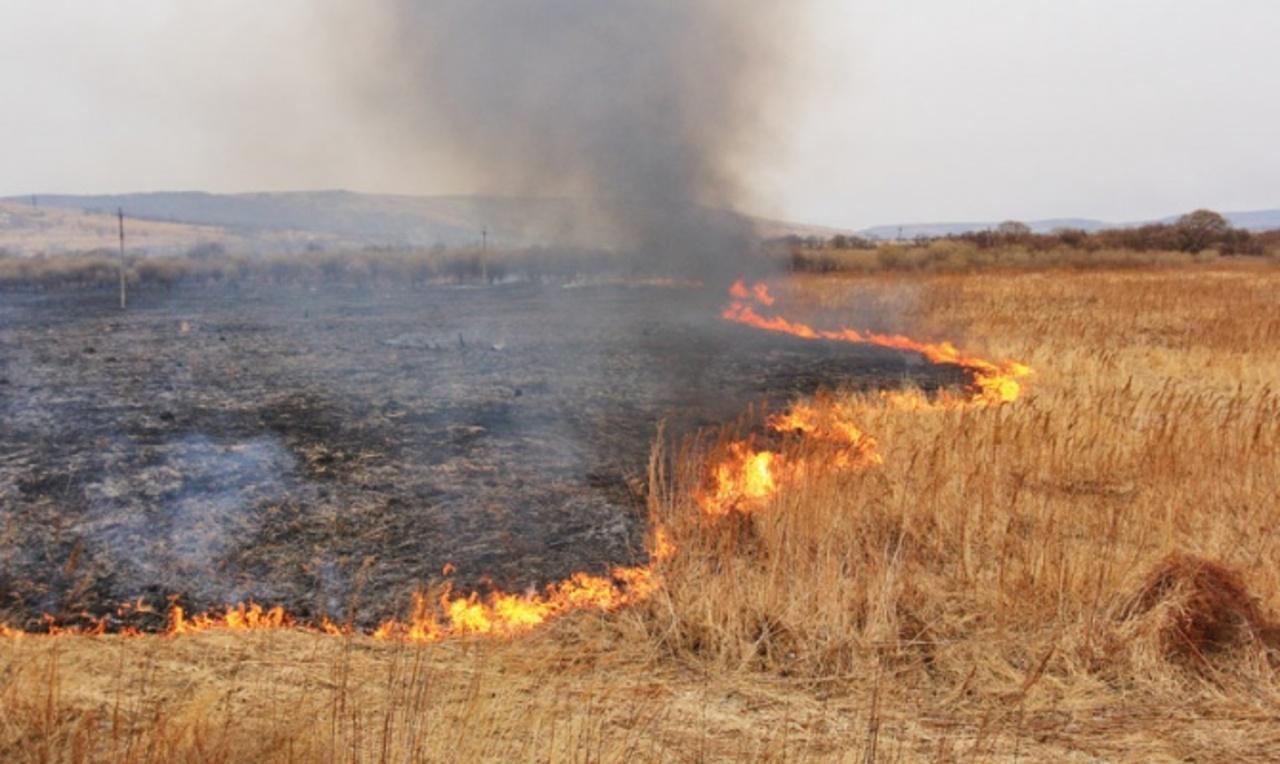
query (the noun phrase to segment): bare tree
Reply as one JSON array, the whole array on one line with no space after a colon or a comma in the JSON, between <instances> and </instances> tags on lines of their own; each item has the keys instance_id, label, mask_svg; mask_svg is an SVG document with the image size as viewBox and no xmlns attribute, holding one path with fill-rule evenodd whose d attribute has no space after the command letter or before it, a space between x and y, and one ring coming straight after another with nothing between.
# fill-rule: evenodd
<instances>
[{"instance_id":1,"label":"bare tree","mask_svg":"<svg viewBox=\"0 0 1280 764\"><path fill-rule=\"evenodd\" d=\"M1199 209L1181 216L1175 226L1181 249L1190 252L1198 252L1224 240L1232 229L1229 222L1219 213L1206 209Z\"/></svg>"},{"instance_id":2,"label":"bare tree","mask_svg":"<svg viewBox=\"0 0 1280 764\"><path fill-rule=\"evenodd\" d=\"M1001 236L1009 238L1020 238L1032 234L1032 229L1028 225L1019 221L1009 220L1001 223L996 229L996 233Z\"/></svg>"}]
</instances>

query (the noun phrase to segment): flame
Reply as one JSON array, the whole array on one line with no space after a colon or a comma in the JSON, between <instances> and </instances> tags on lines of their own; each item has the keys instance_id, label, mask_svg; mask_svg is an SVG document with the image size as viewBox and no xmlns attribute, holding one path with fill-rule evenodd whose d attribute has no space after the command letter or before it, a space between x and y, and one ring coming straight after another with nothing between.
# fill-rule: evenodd
<instances>
[{"instance_id":1,"label":"flame","mask_svg":"<svg viewBox=\"0 0 1280 764\"><path fill-rule=\"evenodd\" d=\"M106 617L96 618L89 614L83 612L78 615L87 625L63 626L57 623L53 616L46 613L43 617L48 634L53 636L66 635L73 635L96 636L106 633L108 625Z\"/></svg>"},{"instance_id":2,"label":"flame","mask_svg":"<svg viewBox=\"0 0 1280 764\"><path fill-rule=\"evenodd\" d=\"M781 456L773 452L756 450L745 442L735 442L728 445L728 454L712 468L709 489L698 495L697 500L704 514L714 516L727 514L736 509L744 509L771 497L776 492L778 481L774 472L781 468Z\"/></svg>"},{"instance_id":3,"label":"flame","mask_svg":"<svg viewBox=\"0 0 1280 764\"><path fill-rule=\"evenodd\" d=\"M818 330L808 325L779 316L766 317L759 314L749 301L753 296L764 307L772 307L776 300L770 295L767 285L759 284L750 289L740 280L729 290L733 301L721 314L724 319L756 328L813 340L827 340L870 345L919 353L932 363L962 366L973 375L968 390L968 403L976 405L995 405L1015 401L1021 394L1020 380L1030 375L1031 369L1023 364L1009 361L998 363L960 352L951 342L929 343L921 342L905 336L865 332L847 328L836 330ZM905 407L915 407L913 402Z\"/></svg>"},{"instance_id":4,"label":"flame","mask_svg":"<svg viewBox=\"0 0 1280 764\"><path fill-rule=\"evenodd\" d=\"M460 636L511 636L531 630L557 616L576 610L610 611L648 599L661 583L656 564L674 555L676 549L660 526L653 533L653 550L650 565L614 568L607 577L578 572L566 580L549 585L543 593L511 594L497 591L483 598L478 593L456 594L447 586L435 604L423 594L415 594L410 616L406 620L387 619L369 634L375 639L427 643ZM340 626L325 617L316 625L299 624L280 606L269 608L250 602L234 605L220 612L187 615L186 609L176 603L169 608L166 635L177 637L216 631L256 631L286 629L302 629L333 636L354 634L353 628ZM91 625L68 627L59 625L52 616L45 615L46 629L41 636L97 636L108 632L108 617L97 619L81 614ZM0 638L19 639L27 635L25 631L0 625ZM144 609L141 603L121 606L118 613ZM120 634L139 637L140 632L130 628Z\"/></svg>"},{"instance_id":5,"label":"flame","mask_svg":"<svg viewBox=\"0 0 1280 764\"><path fill-rule=\"evenodd\" d=\"M863 469L884 464L875 439L867 435L854 421L855 412L826 399L794 403L789 410L770 419L767 425L776 433L798 435L814 448L813 456L785 457L780 452L755 448L750 439L729 443L712 466L707 483L696 497L704 516L717 517L734 512L752 512L767 503L783 486L813 469L837 470ZM952 343L924 343L905 336L863 332L851 329L823 330L779 316L766 317L757 312L751 301L770 308L776 303L766 283L758 283L750 287L740 279L729 288L733 302L721 313L724 319L756 328L814 340L828 340L871 345L920 353L932 363L958 365L970 372L971 379L962 398L946 392L931 398L917 391L883 393L881 399L890 408L907 411L932 411L1000 405L1014 401L1022 394L1020 380L1031 374L1029 366L1015 362L997 363L961 352Z\"/></svg>"},{"instance_id":6,"label":"flame","mask_svg":"<svg viewBox=\"0 0 1280 764\"><path fill-rule=\"evenodd\" d=\"M751 439L731 442L711 469L708 483L696 497L703 514L714 518L734 511L749 512L761 507L778 492L781 486L812 470L823 469L861 469L884 464L876 440L863 432L851 419L853 413L824 399L813 402L797 402L786 411L767 420L769 429L781 435L792 435L802 438L811 446L810 453L787 457L779 452L754 448Z\"/></svg>"},{"instance_id":7,"label":"flame","mask_svg":"<svg viewBox=\"0 0 1280 764\"><path fill-rule=\"evenodd\" d=\"M421 643L468 635L511 636L526 632L564 613L581 610L612 611L648 598L660 583L653 563L647 566L613 568L609 576L597 576L580 572L563 581L549 585L543 592L520 594L495 592L484 598L474 592L457 596L447 586L435 605L423 594L415 594L411 617L403 621L392 619L379 624L371 636L380 640L399 640ZM655 534L657 550L665 554L675 552L663 534Z\"/></svg>"},{"instance_id":8,"label":"flame","mask_svg":"<svg viewBox=\"0 0 1280 764\"><path fill-rule=\"evenodd\" d=\"M170 608L168 633L172 635L192 634L212 630L226 630L235 631L276 629L291 627L294 623L281 606L265 609L259 604L250 602L228 607L222 614L200 614L188 617L181 606L174 605Z\"/></svg>"},{"instance_id":9,"label":"flame","mask_svg":"<svg viewBox=\"0 0 1280 764\"><path fill-rule=\"evenodd\" d=\"M676 548L665 528L660 525L655 525L652 532L652 537L650 545L650 559L654 562L662 562L671 559L676 554Z\"/></svg>"},{"instance_id":10,"label":"flame","mask_svg":"<svg viewBox=\"0 0 1280 764\"><path fill-rule=\"evenodd\" d=\"M755 284L752 288L752 293L756 301L769 308L774 305L775 300L771 295L767 284L762 282Z\"/></svg>"},{"instance_id":11,"label":"flame","mask_svg":"<svg viewBox=\"0 0 1280 764\"><path fill-rule=\"evenodd\" d=\"M649 563L643 566L614 568L606 577L580 572L539 592L515 594L496 591L485 596L475 592L456 594L448 584L436 599L416 593L408 618L386 620L369 634L375 639L427 643L463 636L514 636L534 629L554 618L576 610L613 611L648 599L662 585L661 566L678 552L665 527L654 525L649 541ZM793 453L757 447L751 438L728 443L709 467L706 483L694 497L704 517L714 518L761 509L789 484L810 471L864 469L884 464L876 441L855 424L856 409L825 398L798 402L766 422L773 439L802 439L806 447ZM962 353L951 343L923 343L904 336L861 332L852 329L822 330L778 316L762 317L751 303L772 308L776 301L767 284L746 285L741 279L729 288L733 301L722 313L723 319L768 331L779 332L806 339L860 343L920 353L932 363L959 365L972 376L963 396L945 393L930 398L916 391L883 393L880 400L887 406L902 411L930 411L999 405L1017 400L1030 368L1017 362L994 362ZM190 615L176 603L169 606L167 635L180 636L213 631L250 631L301 628L333 636L353 635L355 630L323 618L318 625L300 624L281 607L267 608L252 602L233 605L221 612ZM47 635L100 635L108 631L108 619L81 614L88 626L62 627L50 616L45 616ZM156 612L141 599L121 606L116 615ZM28 632L0 624L0 638L22 639ZM446 578L457 570L450 562L441 569ZM140 636L136 629L126 629L123 635Z\"/></svg>"}]
</instances>

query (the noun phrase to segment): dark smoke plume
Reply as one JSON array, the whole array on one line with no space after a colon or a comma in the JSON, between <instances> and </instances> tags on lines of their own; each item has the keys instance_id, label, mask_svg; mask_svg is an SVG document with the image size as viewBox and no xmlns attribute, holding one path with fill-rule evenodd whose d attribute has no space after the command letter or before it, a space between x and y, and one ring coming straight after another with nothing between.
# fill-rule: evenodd
<instances>
[{"instance_id":1,"label":"dark smoke plume","mask_svg":"<svg viewBox=\"0 0 1280 764\"><path fill-rule=\"evenodd\" d=\"M656 266L703 277L727 270L752 242L749 221L730 213L747 198L745 176L767 141L770 98L781 89L780 49L789 42L786 22L799 11L793 2L746 0L394 0L376 39L375 67L365 74L365 93L376 92L380 108L410 140L447 152L447 162L478 189L497 194L568 198L582 206L575 233L580 240L639 254Z\"/></svg>"}]
</instances>

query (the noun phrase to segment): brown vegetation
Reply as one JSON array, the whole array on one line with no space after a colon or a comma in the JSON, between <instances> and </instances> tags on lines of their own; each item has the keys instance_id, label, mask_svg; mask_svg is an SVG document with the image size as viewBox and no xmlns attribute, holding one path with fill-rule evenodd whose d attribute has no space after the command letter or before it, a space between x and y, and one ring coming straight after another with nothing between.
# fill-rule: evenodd
<instances>
[{"instance_id":1,"label":"brown vegetation","mask_svg":"<svg viewBox=\"0 0 1280 764\"><path fill-rule=\"evenodd\" d=\"M884 408L874 396L842 395L885 455L882 468L814 473L754 513L704 521L693 506L703 458L729 436L689 444L655 463L650 504L680 550L660 568L665 582L646 604L609 615L581 614L525 639L408 646L290 632L181 638L28 638L0 643L0 751L17 760L636 760L1269 759L1280 744L1275 618L1280 609L1280 407L1280 272L1258 263L1190 267L792 278L779 298L830 316L871 316L925 339L955 338L991 357L1024 360L1036 370L1028 396L1011 406L929 413Z\"/></svg>"},{"instance_id":2,"label":"brown vegetation","mask_svg":"<svg viewBox=\"0 0 1280 764\"><path fill-rule=\"evenodd\" d=\"M82 252L115 245L118 234L118 222L115 209L94 211L35 206L0 200L0 252L25 253L39 252L58 253ZM130 217L128 221L129 246L142 247L152 251L181 252L196 242L218 239L238 240L230 231L220 227L155 220L143 220Z\"/></svg>"},{"instance_id":3,"label":"brown vegetation","mask_svg":"<svg viewBox=\"0 0 1280 764\"><path fill-rule=\"evenodd\" d=\"M1212 654L1220 651L1261 645L1272 650L1280 649L1280 629L1260 607L1257 598L1250 594L1240 573L1209 560L1175 552L1155 568L1124 613L1124 619L1140 619L1158 612L1156 628L1168 657L1210 668Z\"/></svg>"},{"instance_id":4,"label":"brown vegetation","mask_svg":"<svg viewBox=\"0 0 1280 764\"><path fill-rule=\"evenodd\" d=\"M1068 229L1038 235L1022 222L1008 221L993 229L934 239L920 239L910 242L877 242L841 234L830 239L786 239L775 242L789 253L792 270L813 272L902 270L955 272L984 268L1024 269L1170 266L1211 261L1223 256L1259 257L1274 262L1280 261L1280 231L1255 232L1231 227L1221 215L1208 210L1197 210L1170 224L1154 223L1136 227L1107 229L1094 232Z\"/></svg>"},{"instance_id":5,"label":"brown vegetation","mask_svg":"<svg viewBox=\"0 0 1280 764\"><path fill-rule=\"evenodd\" d=\"M830 273L836 272L871 273L886 271L957 273L994 269L1023 270L1124 268L1173 267L1207 262L1219 258L1218 252L1192 254L1176 251L1147 251L1123 248L1112 248L1089 250L1067 246L1036 250L1014 243L1002 246L986 247L957 237L910 244L884 243L871 247L842 249L828 248L798 248L790 250L790 267L795 272Z\"/></svg>"},{"instance_id":6,"label":"brown vegetation","mask_svg":"<svg viewBox=\"0 0 1280 764\"><path fill-rule=\"evenodd\" d=\"M599 272L620 264L599 252L551 250L536 248L483 253L478 249L367 249L354 251L312 252L256 257L242 256L215 248L200 247L185 256L127 257L124 265L130 286L168 288L180 283L247 285L257 283L278 285L359 284L377 283L415 286L424 284L503 279L510 276L564 278L584 272ZM108 251L32 257L0 257L0 289L45 290L112 287L118 282L121 260Z\"/></svg>"}]
</instances>

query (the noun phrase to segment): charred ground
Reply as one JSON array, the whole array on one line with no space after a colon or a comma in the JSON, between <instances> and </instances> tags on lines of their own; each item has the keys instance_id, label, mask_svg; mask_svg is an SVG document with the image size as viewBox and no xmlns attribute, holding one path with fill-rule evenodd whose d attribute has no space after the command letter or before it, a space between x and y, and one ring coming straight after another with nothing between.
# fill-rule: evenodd
<instances>
[{"instance_id":1,"label":"charred ground","mask_svg":"<svg viewBox=\"0 0 1280 764\"><path fill-rule=\"evenodd\" d=\"M0 621L37 628L46 612L63 624L116 613L121 603L141 601L155 611L113 616L111 624L158 628L171 597L196 611L245 600L282 605L301 618L351 618L363 625L403 612L408 596L452 563L457 587L521 589L643 558L643 470L659 421L666 416L689 430L730 420L755 401L781 401L832 384L863 388L956 385L964 380L959 368L930 367L914 355L801 341L733 327L714 318L717 296L679 288L518 284L491 288L180 288L143 293L121 314L108 291L5 295L0 309Z\"/></svg>"}]
</instances>

